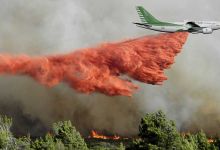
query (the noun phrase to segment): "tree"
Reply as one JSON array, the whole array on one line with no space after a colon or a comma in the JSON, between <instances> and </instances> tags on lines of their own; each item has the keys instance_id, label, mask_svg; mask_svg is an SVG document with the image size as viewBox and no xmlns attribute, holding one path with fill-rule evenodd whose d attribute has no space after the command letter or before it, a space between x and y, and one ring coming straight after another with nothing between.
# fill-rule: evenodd
<instances>
[{"instance_id":1,"label":"tree","mask_svg":"<svg viewBox=\"0 0 220 150\"><path fill-rule=\"evenodd\" d=\"M201 131L195 135L194 134L194 138L199 150L209 150L211 147L211 145L208 141L208 139L203 131Z\"/></svg>"},{"instance_id":2,"label":"tree","mask_svg":"<svg viewBox=\"0 0 220 150\"><path fill-rule=\"evenodd\" d=\"M139 136L143 141L143 142L148 144L145 146L150 148L148 149L156 149L155 145L156 147L157 145L158 149L176 149L181 143L181 138L179 134L173 121L167 119L165 115L162 111L158 111L158 112L150 114L146 114L146 115L143 119L142 117L141 123L139 127Z\"/></svg>"},{"instance_id":3,"label":"tree","mask_svg":"<svg viewBox=\"0 0 220 150\"><path fill-rule=\"evenodd\" d=\"M188 144L186 140L184 140L178 132L175 125L173 121L167 119L165 115L162 111L159 111L155 113L149 113L145 115L146 116L141 119L141 122L139 128L139 139L134 141L131 147L130 147L126 149L148 150L167 150L172 149L185 150L185 148L182 143Z\"/></svg>"},{"instance_id":4,"label":"tree","mask_svg":"<svg viewBox=\"0 0 220 150\"><path fill-rule=\"evenodd\" d=\"M76 131L75 127L73 127L70 121L65 121L63 122L54 123L53 125L53 129L55 136L55 140L60 140L65 146L66 147L70 150L88 150L87 146L84 140L81 136L79 132Z\"/></svg>"}]
</instances>

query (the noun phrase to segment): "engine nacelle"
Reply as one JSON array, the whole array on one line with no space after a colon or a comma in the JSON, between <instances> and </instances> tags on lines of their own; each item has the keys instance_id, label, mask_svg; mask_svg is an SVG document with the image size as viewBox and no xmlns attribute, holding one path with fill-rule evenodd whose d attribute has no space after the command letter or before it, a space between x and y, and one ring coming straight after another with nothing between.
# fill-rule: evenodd
<instances>
[{"instance_id":1,"label":"engine nacelle","mask_svg":"<svg viewBox=\"0 0 220 150\"><path fill-rule=\"evenodd\" d=\"M214 31L210 28L206 28L202 29L203 34L210 34Z\"/></svg>"}]
</instances>

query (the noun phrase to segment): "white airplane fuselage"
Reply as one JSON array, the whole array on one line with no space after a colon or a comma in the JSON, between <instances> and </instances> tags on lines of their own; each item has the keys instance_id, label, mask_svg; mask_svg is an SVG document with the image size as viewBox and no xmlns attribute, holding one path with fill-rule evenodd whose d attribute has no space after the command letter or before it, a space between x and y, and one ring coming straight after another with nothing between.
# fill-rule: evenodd
<instances>
[{"instance_id":1,"label":"white airplane fuselage","mask_svg":"<svg viewBox=\"0 0 220 150\"><path fill-rule=\"evenodd\" d=\"M191 27L188 23L187 25L188 22L173 22L172 24L180 25L178 26L171 25L173 26L166 25L168 26L161 25L163 26L157 25L152 25L154 24L150 25L149 23L149 26L145 26L144 28L156 31L163 32L169 32L173 33L171 32L184 31L189 31L187 30ZM194 21L196 22L192 22L194 23L200 26L201 28L200 30L192 32L193 33L198 33L211 34L213 31L218 30L220 29L220 22L210 21ZM193 21L189 21L191 22Z\"/></svg>"},{"instance_id":2,"label":"white airplane fuselage","mask_svg":"<svg viewBox=\"0 0 220 150\"><path fill-rule=\"evenodd\" d=\"M137 6L137 8L136 8L140 18L141 22L142 23L133 23L135 24L139 27L151 30L162 32L187 32L197 34L197 33L210 34L214 32L212 31L219 30L220 28L220 22L214 21L193 21L175 22L167 22L161 21L157 19L141 6Z\"/></svg>"}]
</instances>

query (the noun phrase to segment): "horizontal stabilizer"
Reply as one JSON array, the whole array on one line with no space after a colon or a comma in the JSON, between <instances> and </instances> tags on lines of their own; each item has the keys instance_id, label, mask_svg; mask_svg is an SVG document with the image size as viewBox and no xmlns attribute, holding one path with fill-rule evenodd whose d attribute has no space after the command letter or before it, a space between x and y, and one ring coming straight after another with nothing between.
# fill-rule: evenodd
<instances>
[{"instance_id":1,"label":"horizontal stabilizer","mask_svg":"<svg viewBox=\"0 0 220 150\"><path fill-rule=\"evenodd\" d=\"M140 26L149 26L147 27L152 26L146 23L132 23Z\"/></svg>"}]
</instances>

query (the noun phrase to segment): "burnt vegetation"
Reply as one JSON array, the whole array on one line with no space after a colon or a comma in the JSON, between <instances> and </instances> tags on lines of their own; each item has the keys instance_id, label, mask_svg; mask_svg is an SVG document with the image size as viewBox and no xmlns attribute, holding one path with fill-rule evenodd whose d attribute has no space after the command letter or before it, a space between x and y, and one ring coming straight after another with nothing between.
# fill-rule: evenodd
<instances>
[{"instance_id":1,"label":"burnt vegetation","mask_svg":"<svg viewBox=\"0 0 220 150\"><path fill-rule=\"evenodd\" d=\"M52 133L48 133L43 137L33 139L29 136L22 137L16 138L10 130L12 123L12 119L5 116L0 116L0 149L5 150L220 150L220 138L213 138L210 140L206 137L205 133L201 131L198 133L193 135L189 134L185 135L181 135L177 130L175 124L172 120L167 119L165 115L162 111L157 111L159 112L146 114L142 119L139 128L139 138L132 141L131 140L127 141L121 140L116 141L100 140L91 139L91 140L86 139L84 140L80 134L71 123L70 121L65 121L54 123L52 127Z\"/></svg>"}]
</instances>

